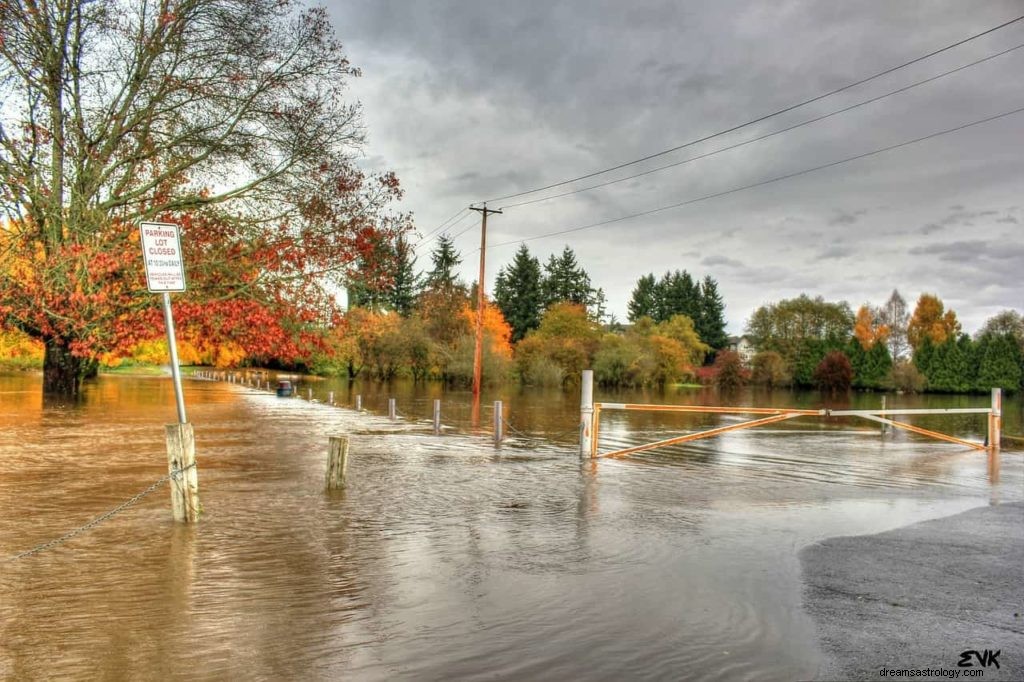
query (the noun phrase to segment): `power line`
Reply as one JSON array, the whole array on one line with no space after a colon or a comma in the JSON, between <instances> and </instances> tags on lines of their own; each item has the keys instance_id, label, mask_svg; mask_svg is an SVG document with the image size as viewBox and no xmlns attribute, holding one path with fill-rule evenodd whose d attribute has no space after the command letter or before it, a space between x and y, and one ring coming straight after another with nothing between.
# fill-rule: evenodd
<instances>
[{"instance_id":1,"label":"power line","mask_svg":"<svg viewBox=\"0 0 1024 682\"><path fill-rule=\"evenodd\" d=\"M463 208L441 223L429 232L421 237L420 238L417 243L425 241L432 235L447 225L464 211L468 211L468 208Z\"/></svg>"},{"instance_id":2,"label":"power line","mask_svg":"<svg viewBox=\"0 0 1024 682\"><path fill-rule=\"evenodd\" d=\"M487 248L493 248L577 232L677 208L759 187L830 168L854 161L897 149L990 122L1016 114L1024 112L1024 106L1016 109L920 137L874 150L836 161L745 185L680 202L587 225L509 241L493 244Z\"/></svg>"},{"instance_id":3,"label":"power line","mask_svg":"<svg viewBox=\"0 0 1024 682\"><path fill-rule=\"evenodd\" d=\"M835 116L931 82L1009 53L1024 47L1023 43L942 73L843 108L804 121L781 129L699 155L624 177L549 196L503 205L502 209L514 208L552 200L600 188L641 177L706 158L772 137Z\"/></svg>"},{"instance_id":4,"label":"power line","mask_svg":"<svg viewBox=\"0 0 1024 682\"><path fill-rule=\"evenodd\" d=\"M1024 14L1003 23L913 59L821 94L724 130L679 145L668 149L597 171L532 189L485 200L490 203L518 197L562 186L617 170L680 150L744 128L850 89L947 51L1011 25L1024 19Z\"/></svg>"},{"instance_id":5,"label":"power line","mask_svg":"<svg viewBox=\"0 0 1024 682\"><path fill-rule=\"evenodd\" d=\"M466 212L460 219L449 225L447 230L441 234L445 234L452 229L453 229L474 214L468 208L464 208L458 213ZM415 245L414 249L418 249L441 235L440 234L428 237L426 236ZM470 227L460 232L452 238L453 240L475 226L471 224ZM434 229L430 234L432 234L438 230Z\"/></svg>"}]
</instances>

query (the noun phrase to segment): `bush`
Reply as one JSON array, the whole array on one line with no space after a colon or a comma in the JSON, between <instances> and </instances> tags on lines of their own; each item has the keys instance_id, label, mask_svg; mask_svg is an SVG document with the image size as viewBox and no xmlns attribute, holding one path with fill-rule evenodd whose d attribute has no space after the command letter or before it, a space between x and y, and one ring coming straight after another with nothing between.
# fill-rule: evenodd
<instances>
[{"instance_id":1,"label":"bush","mask_svg":"<svg viewBox=\"0 0 1024 682\"><path fill-rule=\"evenodd\" d=\"M737 353L733 351L720 351L717 355L713 366L715 367L714 382L720 390L732 390L746 384L749 377L748 372L743 368L742 361Z\"/></svg>"},{"instance_id":2,"label":"bush","mask_svg":"<svg viewBox=\"0 0 1024 682\"><path fill-rule=\"evenodd\" d=\"M520 366L520 370L523 383L534 386L553 387L562 387L566 378L565 370L557 362L542 356L537 356Z\"/></svg>"},{"instance_id":3,"label":"bush","mask_svg":"<svg viewBox=\"0 0 1024 682\"><path fill-rule=\"evenodd\" d=\"M752 360L753 371L752 376L752 382L770 387L780 387L789 386L792 381L792 377L785 361L781 355L774 351L763 351L755 355Z\"/></svg>"},{"instance_id":4,"label":"bush","mask_svg":"<svg viewBox=\"0 0 1024 682\"><path fill-rule=\"evenodd\" d=\"M814 370L813 379L820 389L834 392L848 391L852 383L853 375L852 365L846 355L841 351L829 351Z\"/></svg>"},{"instance_id":5,"label":"bush","mask_svg":"<svg viewBox=\"0 0 1024 682\"><path fill-rule=\"evenodd\" d=\"M894 364L888 378L888 384L897 391L915 393L922 392L926 387L927 383L925 377L910 360L900 360Z\"/></svg>"}]
</instances>

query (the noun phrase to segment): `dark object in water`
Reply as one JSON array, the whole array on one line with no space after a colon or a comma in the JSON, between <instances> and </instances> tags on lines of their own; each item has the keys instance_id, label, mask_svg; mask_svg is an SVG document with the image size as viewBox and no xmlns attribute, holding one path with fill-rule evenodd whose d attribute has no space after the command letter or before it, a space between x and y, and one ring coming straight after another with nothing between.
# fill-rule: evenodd
<instances>
[{"instance_id":1,"label":"dark object in water","mask_svg":"<svg viewBox=\"0 0 1024 682\"><path fill-rule=\"evenodd\" d=\"M290 381L284 380L279 381L276 389L276 393L278 397L292 397L294 389Z\"/></svg>"}]
</instances>

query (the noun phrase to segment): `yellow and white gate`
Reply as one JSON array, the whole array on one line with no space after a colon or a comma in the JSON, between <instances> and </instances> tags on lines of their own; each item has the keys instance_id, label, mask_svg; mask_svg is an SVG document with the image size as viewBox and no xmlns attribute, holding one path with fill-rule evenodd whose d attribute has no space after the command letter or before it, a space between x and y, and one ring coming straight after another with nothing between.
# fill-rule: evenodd
<instances>
[{"instance_id":1,"label":"yellow and white gate","mask_svg":"<svg viewBox=\"0 0 1024 682\"><path fill-rule=\"evenodd\" d=\"M757 427L801 417L854 417L866 419L933 438L979 450L998 450L1000 445L1002 400L1001 389L993 388L991 408L963 408L931 409L909 408L866 410L854 410L763 408L735 406L698 406L618 403L593 403L593 376L591 370L584 370L582 384L580 457L585 458L619 458L645 451L716 436L732 431ZM713 414L743 414L757 416L750 420L686 434L610 452L598 453L601 412L608 410ZM988 414L988 443L979 443L889 418L907 415L960 415L964 414Z\"/></svg>"}]
</instances>

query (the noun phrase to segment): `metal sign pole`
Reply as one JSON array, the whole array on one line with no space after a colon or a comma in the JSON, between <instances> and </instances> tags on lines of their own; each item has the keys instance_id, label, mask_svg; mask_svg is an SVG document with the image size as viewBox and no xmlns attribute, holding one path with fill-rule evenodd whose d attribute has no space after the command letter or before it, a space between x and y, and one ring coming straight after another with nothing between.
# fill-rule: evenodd
<instances>
[{"instance_id":1,"label":"metal sign pole","mask_svg":"<svg viewBox=\"0 0 1024 682\"><path fill-rule=\"evenodd\" d=\"M163 304L163 310L167 335L175 394L177 411L179 423L183 424L187 423L179 363L176 345L176 338L169 292L164 292L162 296Z\"/></svg>"}]
</instances>

